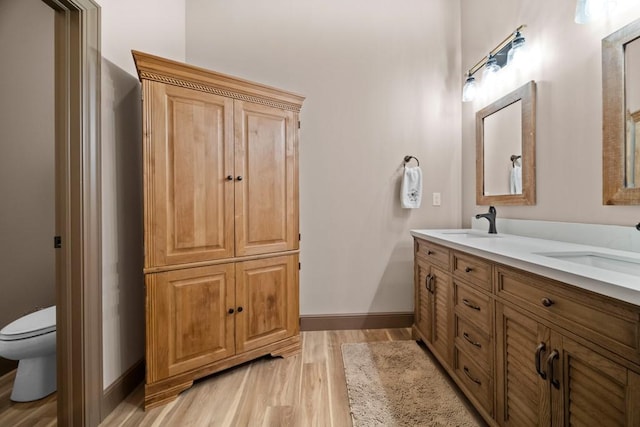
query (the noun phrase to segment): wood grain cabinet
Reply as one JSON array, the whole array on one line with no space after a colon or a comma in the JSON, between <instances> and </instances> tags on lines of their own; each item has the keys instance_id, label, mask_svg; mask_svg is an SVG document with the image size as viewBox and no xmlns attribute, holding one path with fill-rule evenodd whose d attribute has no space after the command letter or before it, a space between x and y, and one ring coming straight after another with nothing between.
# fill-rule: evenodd
<instances>
[{"instance_id":1,"label":"wood grain cabinet","mask_svg":"<svg viewBox=\"0 0 640 427\"><path fill-rule=\"evenodd\" d=\"M459 251L438 244L438 255L450 250L451 316L441 316L454 322L441 328L452 330L453 338L448 344L452 353L451 363L443 363L444 367L490 425L511 426L640 426L640 307ZM416 299L414 337L424 340L437 357L443 350L434 348L427 333L435 327L422 299ZM420 298L430 268L425 262L425 249L435 243L416 239L416 298Z\"/></svg>"},{"instance_id":2,"label":"wood grain cabinet","mask_svg":"<svg viewBox=\"0 0 640 427\"><path fill-rule=\"evenodd\" d=\"M146 348L147 374L145 392L145 408L172 400L196 379L265 354L284 355L299 351L298 266L299 239L298 198L298 144L299 112L304 98L292 93L139 52L132 52L142 85L143 135L144 265L146 296Z\"/></svg>"}]
</instances>

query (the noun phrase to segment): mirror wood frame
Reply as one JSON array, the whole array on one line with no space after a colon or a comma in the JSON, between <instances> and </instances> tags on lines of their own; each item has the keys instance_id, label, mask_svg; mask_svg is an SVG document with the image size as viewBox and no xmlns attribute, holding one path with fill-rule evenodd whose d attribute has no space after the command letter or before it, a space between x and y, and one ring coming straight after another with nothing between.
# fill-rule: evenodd
<instances>
[{"instance_id":1,"label":"mirror wood frame","mask_svg":"<svg viewBox=\"0 0 640 427\"><path fill-rule=\"evenodd\" d=\"M535 179L536 173L535 150L536 134L536 81L531 81L480 110L476 114L476 205L534 205L536 201L536 186ZM522 146L522 194L484 195L484 119L518 101L522 101L521 118L522 134L521 142Z\"/></svg>"},{"instance_id":2,"label":"mirror wood frame","mask_svg":"<svg viewBox=\"0 0 640 427\"><path fill-rule=\"evenodd\" d=\"M625 68L624 45L640 37L640 18L606 37L602 41L603 112L603 205L640 205L640 188L625 188L625 148L626 134L625 111Z\"/></svg>"}]
</instances>

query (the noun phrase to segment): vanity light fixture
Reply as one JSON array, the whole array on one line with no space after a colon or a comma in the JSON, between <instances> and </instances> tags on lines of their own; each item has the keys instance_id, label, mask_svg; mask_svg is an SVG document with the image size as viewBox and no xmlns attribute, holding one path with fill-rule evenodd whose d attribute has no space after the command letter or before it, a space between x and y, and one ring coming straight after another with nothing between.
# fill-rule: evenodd
<instances>
[{"instance_id":1,"label":"vanity light fixture","mask_svg":"<svg viewBox=\"0 0 640 427\"><path fill-rule=\"evenodd\" d=\"M616 0L577 0L575 16L575 22L579 24L584 24L596 21L615 8L616 4Z\"/></svg>"},{"instance_id":2,"label":"vanity light fixture","mask_svg":"<svg viewBox=\"0 0 640 427\"><path fill-rule=\"evenodd\" d=\"M500 69L512 63L517 63L520 59L525 44L525 40L520 31L525 28L525 25L520 25L513 33L506 38L470 69L467 73L462 95L462 102L468 102L473 101L477 92L477 83L473 75L484 67L482 75L482 79L485 84L493 78Z\"/></svg>"}]
</instances>

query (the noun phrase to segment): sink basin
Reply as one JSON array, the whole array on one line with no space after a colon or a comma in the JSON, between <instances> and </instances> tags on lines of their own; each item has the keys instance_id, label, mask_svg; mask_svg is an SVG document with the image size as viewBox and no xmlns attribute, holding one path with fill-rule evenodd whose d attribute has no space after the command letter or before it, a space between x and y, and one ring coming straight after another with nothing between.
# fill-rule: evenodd
<instances>
[{"instance_id":1,"label":"sink basin","mask_svg":"<svg viewBox=\"0 0 640 427\"><path fill-rule=\"evenodd\" d=\"M575 263L631 275L640 276L640 260L593 252L551 252L547 253L536 253L539 255Z\"/></svg>"},{"instance_id":2,"label":"sink basin","mask_svg":"<svg viewBox=\"0 0 640 427\"><path fill-rule=\"evenodd\" d=\"M484 232L473 230L453 230L451 231L443 231L442 234L447 235L453 235L465 237L470 238L498 238L503 237L497 234L491 234Z\"/></svg>"}]
</instances>

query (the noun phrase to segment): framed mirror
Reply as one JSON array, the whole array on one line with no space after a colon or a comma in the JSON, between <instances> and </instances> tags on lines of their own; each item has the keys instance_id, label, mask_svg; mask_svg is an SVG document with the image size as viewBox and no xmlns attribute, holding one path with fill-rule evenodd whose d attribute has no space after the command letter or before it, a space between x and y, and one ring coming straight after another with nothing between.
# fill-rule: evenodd
<instances>
[{"instance_id":1,"label":"framed mirror","mask_svg":"<svg viewBox=\"0 0 640 427\"><path fill-rule=\"evenodd\" d=\"M640 82L637 77L640 73L640 20L636 20L602 40L603 94L603 205L640 205Z\"/></svg>"},{"instance_id":2,"label":"framed mirror","mask_svg":"<svg viewBox=\"0 0 640 427\"><path fill-rule=\"evenodd\" d=\"M536 83L531 81L484 108L476 113L476 205L534 205L536 200L535 173Z\"/></svg>"}]
</instances>

